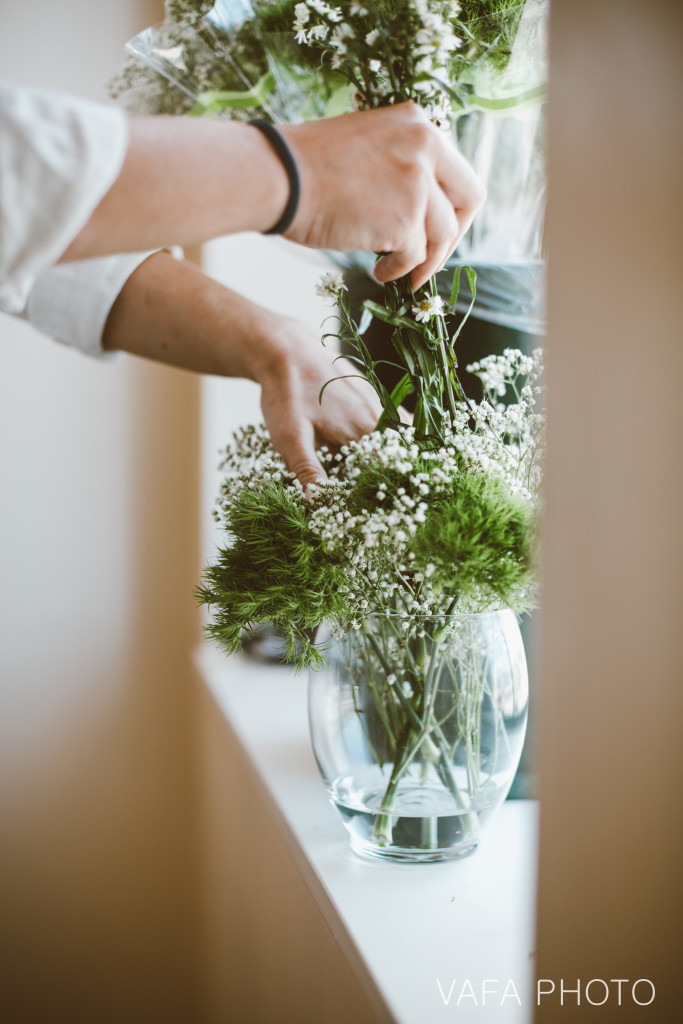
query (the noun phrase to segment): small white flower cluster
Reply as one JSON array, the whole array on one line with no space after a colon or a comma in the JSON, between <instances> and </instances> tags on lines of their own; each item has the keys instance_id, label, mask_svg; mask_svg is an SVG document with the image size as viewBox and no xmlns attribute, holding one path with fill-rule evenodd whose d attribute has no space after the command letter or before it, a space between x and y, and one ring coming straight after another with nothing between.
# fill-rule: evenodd
<instances>
[{"instance_id":1,"label":"small white flower cluster","mask_svg":"<svg viewBox=\"0 0 683 1024\"><path fill-rule=\"evenodd\" d=\"M328 556L338 562L343 572L342 591L349 607L357 608L357 620L349 626L356 629L373 608L395 606L402 617L443 615L450 598L434 582L442 576L431 561L418 567L413 542L420 525L426 522L433 500L453 492L462 471L501 476L513 490L534 501L540 478L541 417L532 411L534 386L523 385L519 402L507 407L495 406L488 400L460 405L447 443L433 451L417 444L414 427L404 426L370 434L333 452L324 446L319 454L328 478L309 489L309 498L271 445L265 426L251 426L237 431L221 465L224 475L215 518L228 520L232 502L244 489L255 490L273 484L287 487L296 503L306 510L310 531L319 538ZM518 386L523 376L536 381L541 365L540 352L530 357L509 350L501 357L492 358L470 367L499 387L498 381Z\"/></svg>"},{"instance_id":2,"label":"small white flower cluster","mask_svg":"<svg viewBox=\"0 0 683 1024\"><path fill-rule=\"evenodd\" d=\"M461 48L463 39L451 30L460 11L459 4L454 2L431 4L426 0L412 0L413 5L421 20L422 26L417 33L415 54L418 59L415 68L417 75L424 76L415 83L414 88L430 100L428 109L432 120L439 126L446 126L452 111L448 96L434 87L434 78L449 81L448 62L451 53Z\"/></svg>"},{"instance_id":3,"label":"small white flower cluster","mask_svg":"<svg viewBox=\"0 0 683 1024\"><path fill-rule=\"evenodd\" d=\"M395 605L402 619L442 613L449 599L429 582L436 568L432 564L417 572L411 543L419 527L428 517L430 499L451 488L459 470L453 449L443 448L435 452L422 452L416 443L413 427L374 433L346 446L336 456L324 450L322 456L330 477L319 486L309 523L311 531L319 536L327 552L345 562L347 596L362 616L370 609ZM388 477L393 483L379 482L375 492L367 496L366 504L359 508L356 488L359 479L367 468Z\"/></svg>"},{"instance_id":4,"label":"small white flower cluster","mask_svg":"<svg viewBox=\"0 0 683 1024\"><path fill-rule=\"evenodd\" d=\"M451 111L449 98L437 81L449 82L448 62L452 54L462 46L462 38L455 30L460 6L451 0L406 0L396 5L376 5L374 9L354 0L340 0L336 7L319 0L303 0L295 6L294 32L297 43L304 45L318 45L328 52L332 69L349 69L349 80L360 86L353 103L357 109L381 105L382 99L391 95L396 103L397 81L405 99L419 100L437 124L445 124Z\"/></svg>"},{"instance_id":5,"label":"small white flower cluster","mask_svg":"<svg viewBox=\"0 0 683 1024\"><path fill-rule=\"evenodd\" d=\"M324 41L330 33L330 23L335 24L342 20L343 15L340 7L333 7L321 0L308 0L295 4L295 17L294 28L296 41L301 44L309 44L314 41ZM310 20L317 15L320 20L314 24Z\"/></svg>"},{"instance_id":6,"label":"small white flower cluster","mask_svg":"<svg viewBox=\"0 0 683 1024\"><path fill-rule=\"evenodd\" d=\"M213 514L216 521L221 521L229 509L233 499L245 489L256 490L266 484L280 484L288 486L301 502L305 501L303 489L293 473L287 470L284 462L272 445L267 430L263 424L247 426L236 431L230 445L225 449L224 456L218 467L224 474L219 494Z\"/></svg>"},{"instance_id":7,"label":"small white flower cluster","mask_svg":"<svg viewBox=\"0 0 683 1024\"><path fill-rule=\"evenodd\" d=\"M533 498L538 498L541 486L541 460L544 442L545 418L543 410L537 408L538 397L542 394L543 352L540 348L527 355L518 350L508 348L500 355L491 355L467 366L467 370L479 378L487 396L476 407L475 435L480 439L481 455L491 459L491 466L502 468L511 484ZM517 400L506 406L498 400L508 393L509 388Z\"/></svg>"},{"instance_id":8,"label":"small white flower cluster","mask_svg":"<svg viewBox=\"0 0 683 1024\"><path fill-rule=\"evenodd\" d=\"M467 370L477 376L487 392L491 395L504 396L506 392L508 385L514 388L520 376L528 378L527 384L533 385L542 373L542 352L538 348L530 357L518 350L507 348L502 355L490 355L475 363L468 365Z\"/></svg>"}]
</instances>

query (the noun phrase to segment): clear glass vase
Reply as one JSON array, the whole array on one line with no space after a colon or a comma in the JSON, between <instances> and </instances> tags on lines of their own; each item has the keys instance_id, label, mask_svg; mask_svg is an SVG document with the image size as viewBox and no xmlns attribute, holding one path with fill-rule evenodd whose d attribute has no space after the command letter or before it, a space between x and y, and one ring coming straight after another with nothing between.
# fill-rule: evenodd
<instances>
[{"instance_id":1,"label":"clear glass vase","mask_svg":"<svg viewBox=\"0 0 683 1024\"><path fill-rule=\"evenodd\" d=\"M474 852L479 843L481 829L506 796L515 775L524 740L528 703L528 682L525 655L517 620L510 610L432 618L395 614L371 616L361 631L351 631L339 640L328 634L327 667L311 673L309 688L309 717L314 751L326 788L351 837L351 847L359 854L383 859L420 862L452 859Z\"/></svg>"}]
</instances>

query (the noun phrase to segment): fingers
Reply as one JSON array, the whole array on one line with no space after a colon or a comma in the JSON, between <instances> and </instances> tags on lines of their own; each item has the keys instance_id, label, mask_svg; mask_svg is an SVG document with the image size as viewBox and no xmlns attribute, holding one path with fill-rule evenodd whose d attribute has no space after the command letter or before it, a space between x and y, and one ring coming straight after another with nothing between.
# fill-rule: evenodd
<instances>
[{"instance_id":1,"label":"fingers","mask_svg":"<svg viewBox=\"0 0 683 1024\"><path fill-rule=\"evenodd\" d=\"M264 416L271 438L272 444L281 455L289 471L295 474L305 491L311 483L316 483L325 478L326 474L316 454L314 424L300 411L296 411L281 401L281 397L276 399L274 403L261 401Z\"/></svg>"},{"instance_id":2,"label":"fingers","mask_svg":"<svg viewBox=\"0 0 683 1024\"><path fill-rule=\"evenodd\" d=\"M376 265L374 273L377 280L383 282L394 280L404 274L410 274L412 287L416 290L442 268L471 225L477 210L485 199L485 190L473 170L459 153L448 137L432 126L418 120L411 129L415 137L416 152L420 151L422 159L430 164L429 173L424 176L422 188L427 192L423 222L414 227L406 243L384 256Z\"/></svg>"},{"instance_id":3,"label":"fingers","mask_svg":"<svg viewBox=\"0 0 683 1024\"><path fill-rule=\"evenodd\" d=\"M453 251L462 232L454 211L442 190L433 182L425 215L422 235L411 248L400 252L393 252L379 260L374 269L374 277L381 282L385 282L410 273L412 286L415 291L442 268ZM415 262L415 253L421 248L422 258Z\"/></svg>"},{"instance_id":4,"label":"fingers","mask_svg":"<svg viewBox=\"0 0 683 1024\"><path fill-rule=\"evenodd\" d=\"M459 224L456 245L469 228L476 213L485 200L486 192L482 183L474 171L457 149L450 139L437 130L439 142L435 149L434 177L437 183L456 215Z\"/></svg>"},{"instance_id":5,"label":"fingers","mask_svg":"<svg viewBox=\"0 0 683 1024\"><path fill-rule=\"evenodd\" d=\"M397 249L382 257L374 266L373 275L378 282L383 283L395 280L410 273L417 264L422 265L426 257L426 248L423 234L416 242L409 244L405 249Z\"/></svg>"},{"instance_id":6,"label":"fingers","mask_svg":"<svg viewBox=\"0 0 683 1024\"><path fill-rule=\"evenodd\" d=\"M432 190L425 220L426 246L426 259L412 270L411 283L414 290L422 286L430 277L441 269L455 248L460 232L459 224L454 211L445 195L435 183Z\"/></svg>"},{"instance_id":7,"label":"fingers","mask_svg":"<svg viewBox=\"0 0 683 1024\"><path fill-rule=\"evenodd\" d=\"M358 249L386 253L375 268L375 277L382 283L411 273L416 288L444 263L469 227L484 197L484 190L473 171L447 136L429 123L423 110L410 103L282 128L299 164L302 186L300 209L286 237L303 244L336 250Z\"/></svg>"},{"instance_id":8,"label":"fingers","mask_svg":"<svg viewBox=\"0 0 683 1024\"><path fill-rule=\"evenodd\" d=\"M316 442L326 445L335 450L374 431L382 412L382 407L373 388L368 381L359 378L357 368L342 358L335 361L337 371L348 372L351 376L335 382L326 389L322 402L317 411L315 422Z\"/></svg>"},{"instance_id":9,"label":"fingers","mask_svg":"<svg viewBox=\"0 0 683 1024\"><path fill-rule=\"evenodd\" d=\"M352 363L340 359L333 362L304 326L293 321L283 321L278 329L278 345L285 346L287 354L286 365L275 374L270 372L261 379L261 407L273 445L282 457L288 469L295 474L305 489L326 476L316 451L325 444L333 451L373 430L382 411L370 383L356 379L358 371ZM334 377L338 377L324 391L322 403L319 398L321 388Z\"/></svg>"},{"instance_id":10,"label":"fingers","mask_svg":"<svg viewBox=\"0 0 683 1024\"><path fill-rule=\"evenodd\" d=\"M310 484L316 483L325 478L326 474L316 454L312 424L304 420L298 420L297 429L282 431L279 436L272 437L273 443L282 456L288 469L296 475L305 491Z\"/></svg>"}]
</instances>

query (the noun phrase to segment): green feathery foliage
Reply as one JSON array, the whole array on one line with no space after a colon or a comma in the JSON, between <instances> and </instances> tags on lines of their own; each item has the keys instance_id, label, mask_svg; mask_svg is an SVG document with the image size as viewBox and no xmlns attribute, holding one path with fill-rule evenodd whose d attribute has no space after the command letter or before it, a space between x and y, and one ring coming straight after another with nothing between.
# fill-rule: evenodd
<instances>
[{"instance_id":1,"label":"green feathery foliage","mask_svg":"<svg viewBox=\"0 0 683 1024\"><path fill-rule=\"evenodd\" d=\"M524 0L461 0L461 19L466 26L470 38L486 48L487 59L498 71L503 71L507 65L512 51L512 47L524 9Z\"/></svg>"},{"instance_id":2,"label":"green feathery foliage","mask_svg":"<svg viewBox=\"0 0 683 1024\"><path fill-rule=\"evenodd\" d=\"M416 557L415 566L423 570L430 564L433 568L433 581L451 593L460 595L464 599L488 593L502 604L519 612L529 605L528 591L535 581L535 514L530 500L513 492L505 481L495 477L463 473L454 489L448 493L431 499L429 515L424 523L419 526L411 545Z\"/></svg>"},{"instance_id":3,"label":"green feathery foliage","mask_svg":"<svg viewBox=\"0 0 683 1024\"><path fill-rule=\"evenodd\" d=\"M324 618L338 622L348 611L338 595L338 586L342 579L340 567L324 553L320 542L309 529L301 499L290 489L267 484L256 491L245 489L233 501L224 524L232 539L231 545L220 549L216 560L204 573L203 584L197 591L199 602L212 607L213 619L207 633L229 653L240 650L243 632L256 622L272 621L283 635L287 648L287 659L302 668L322 663L322 652L313 643L307 631L314 630Z\"/></svg>"}]
</instances>

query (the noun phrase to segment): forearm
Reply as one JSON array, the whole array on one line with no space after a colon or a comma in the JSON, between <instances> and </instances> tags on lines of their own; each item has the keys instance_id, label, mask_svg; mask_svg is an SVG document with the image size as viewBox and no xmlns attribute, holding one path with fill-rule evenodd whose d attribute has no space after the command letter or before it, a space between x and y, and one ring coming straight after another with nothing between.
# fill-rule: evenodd
<instances>
[{"instance_id":1,"label":"forearm","mask_svg":"<svg viewBox=\"0 0 683 1024\"><path fill-rule=\"evenodd\" d=\"M103 347L109 350L120 350L200 373L249 378L262 384L266 377L285 371L286 352L277 342L290 323L219 284L190 265L176 260L167 252L158 252L141 264L126 282L108 317L103 336Z\"/></svg>"},{"instance_id":2,"label":"forearm","mask_svg":"<svg viewBox=\"0 0 683 1024\"><path fill-rule=\"evenodd\" d=\"M266 231L277 222L287 202L289 186L285 171L268 142L256 128L238 123L166 117L131 118L128 150L118 178L99 204L86 225L64 253L62 260L80 259L120 252L140 251L174 245L186 246L219 236L247 230Z\"/></svg>"},{"instance_id":3,"label":"forearm","mask_svg":"<svg viewBox=\"0 0 683 1024\"><path fill-rule=\"evenodd\" d=\"M361 250L387 253L374 269L379 281L393 280L411 271L413 288L419 288L445 261L464 234L483 199L483 190L472 170L454 148L413 104L402 105L278 128L294 158L300 182L300 202L285 237L302 245L337 250ZM165 118L132 119L128 149L121 173L61 258L67 260L195 243L245 230L268 231L280 221L290 195L290 180L272 146L257 128L220 119Z\"/></svg>"}]
</instances>

